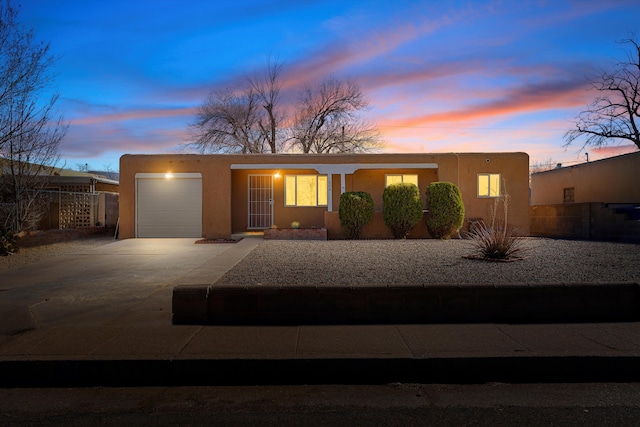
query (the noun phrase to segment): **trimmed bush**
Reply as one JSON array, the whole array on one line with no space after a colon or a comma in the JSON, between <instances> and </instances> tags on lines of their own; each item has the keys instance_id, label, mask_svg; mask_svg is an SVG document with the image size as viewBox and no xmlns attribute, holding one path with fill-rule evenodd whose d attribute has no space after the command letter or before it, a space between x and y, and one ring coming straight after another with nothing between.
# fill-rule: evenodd
<instances>
[{"instance_id":1,"label":"trimmed bush","mask_svg":"<svg viewBox=\"0 0 640 427\"><path fill-rule=\"evenodd\" d=\"M0 256L7 256L10 254L18 252L17 237L12 230L4 227L0 226Z\"/></svg>"},{"instance_id":2,"label":"trimmed bush","mask_svg":"<svg viewBox=\"0 0 640 427\"><path fill-rule=\"evenodd\" d=\"M426 201L428 212L426 220L426 225L428 230L432 237L439 239L447 239L462 227L464 219L465 210L461 194L458 188L455 184L448 182L433 182L428 187L426 191Z\"/></svg>"},{"instance_id":3,"label":"trimmed bush","mask_svg":"<svg viewBox=\"0 0 640 427\"><path fill-rule=\"evenodd\" d=\"M345 192L340 196L339 215L341 225L347 237L351 239L357 239L360 235L363 228L372 218L374 214L374 203L370 194L365 192Z\"/></svg>"},{"instance_id":4,"label":"trimmed bush","mask_svg":"<svg viewBox=\"0 0 640 427\"><path fill-rule=\"evenodd\" d=\"M421 220L423 216L422 207L422 203L418 187L413 184L404 183L400 184L394 184L386 187L383 193L383 218L385 223L392 231L394 238L400 239L405 237Z\"/></svg>"}]
</instances>

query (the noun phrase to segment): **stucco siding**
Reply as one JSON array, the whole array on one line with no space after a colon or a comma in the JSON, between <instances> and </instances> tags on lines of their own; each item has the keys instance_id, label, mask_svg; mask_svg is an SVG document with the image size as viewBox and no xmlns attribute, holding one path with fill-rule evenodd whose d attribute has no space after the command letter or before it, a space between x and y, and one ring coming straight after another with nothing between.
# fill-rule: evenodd
<instances>
[{"instance_id":1,"label":"stucco siding","mask_svg":"<svg viewBox=\"0 0 640 427\"><path fill-rule=\"evenodd\" d=\"M288 227L292 221L299 221L303 227L324 227L327 220L328 207L287 207L284 203L284 176L288 174L318 174L319 169L331 177L330 197L333 212L338 213L343 173L345 191L366 191L372 194L378 212L382 212L382 197L386 174L417 174L422 199L429 183L439 180L456 183L462 192L467 218L489 219L494 199L477 198L477 173L494 173L502 175L511 199L509 209L509 222L527 236L529 229L528 155L524 153L444 153L440 154L361 154L315 155L290 154L260 155L125 155L121 157L120 172L120 238L135 237L135 173L200 173L202 177L202 235L207 238L229 238L231 233L247 231L248 176L252 174L272 175L274 188L273 200L274 222L277 226ZM416 166L398 167L405 164Z\"/></svg>"},{"instance_id":2,"label":"stucco siding","mask_svg":"<svg viewBox=\"0 0 640 427\"><path fill-rule=\"evenodd\" d=\"M531 205L551 205L564 203L564 188L574 188L574 202L579 203L599 202L604 203L640 203L640 188L637 184L636 178L640 172L640 151L624 155L592 162L531 174Z\"/></svg>"}]
</instances>

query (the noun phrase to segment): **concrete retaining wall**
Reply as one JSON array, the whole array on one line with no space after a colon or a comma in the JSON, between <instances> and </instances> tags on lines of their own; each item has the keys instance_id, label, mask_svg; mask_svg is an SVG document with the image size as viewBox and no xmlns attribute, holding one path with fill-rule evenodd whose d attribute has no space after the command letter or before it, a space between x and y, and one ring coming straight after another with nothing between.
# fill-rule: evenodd
<instances>
[{"instance_id":1,"label":"concrete retaining wall","mask_svg":"<svg viewBox=\"0 0 640 427\"><path fill-rule=\"evenodd\" d=\"M394 287L378 286L356 287L290 287L266 286L242 288L238 286L223 287L202 285L176 286L173 292L173 324L327 324L352 323L505 322L630 321L640 319L640 285L633 283L581 283L577 284L557 284L467 285L461 286L441 285Z\"/></svg>"}]
</instances>

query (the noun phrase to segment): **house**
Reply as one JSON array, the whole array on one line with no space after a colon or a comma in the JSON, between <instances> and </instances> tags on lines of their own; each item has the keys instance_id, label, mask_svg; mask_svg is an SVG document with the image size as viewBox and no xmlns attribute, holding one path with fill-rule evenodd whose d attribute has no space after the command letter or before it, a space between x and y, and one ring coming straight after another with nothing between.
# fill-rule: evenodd
<instances>
[{"instance_id":1,"label":"house","mask_svg":"<svg viewBox=\"0 0 640 427\"><path fill-rule=\"evenodd\" d=\"M627 154L532 174L531 179L531 235L599 240L640 241L640 187L637 182L637 177L640 170L640 151Z\"/></svg>"},{"instance_id":2,"label":"house","mask_svg":"<svg viewBox=\"0 0 640 427\"><path fill-rule=\"evenodd\" d=\"M371 194L375 203L376 215L364 231L364 238L388 238L393 237L382 221L382 194L386 185L397 182L416 182L424 200L426 188L430 182L447 181L457 184L462 194L468 220L489 219L498 195L506 190L510 195L509 222L527 236L529 232L528 154L524 153L463 153L421 154L304 154L136 155L123 155L120 161L120 209L119 238L150 237L203 237L211 239L225 239L236 233L268 229L273 225L287 229L294 220L300 222L302 228L327 229L328 238L343 238L338 213L340 194L349 191L365 191ZM410 233L409 238L429 238L424 221Z\"/></svg>"},{"instance_id":3,"label":"house","mask_svg":"<svg viewBox=\"0 0 640 427\"><path fill-rule=\"evenodd\" d=\"M39 229L43 230L50 229L62 229L92 227L98 227L115 228L118 218L118 202L119 182L99 174L61 169L55 172L43 192L48 199L48 214L40 223Z\"/></svg>"},{"instance_id":4,"label":"house","mask_svg":"<svg viewBox=\"0 0 640 427\"><path fill-rule=\"evenodd\" d=\"M115 227L118 219L118 181L111 179L99 174L76 171L47 166L40 166L22 162L15 162L16 167L22 174L20 180L25 187L22 191L30 192L44 208L46 213L37 226L38 230L83 228L92 227ZM15 206L10 185L4 187L8 195L6 201L0 199L0 219L10 222L14 215ZM5 183L12 183L10 161L6 159L0 159L0 174L7 179Z\"/></svg>"}]
</instances>

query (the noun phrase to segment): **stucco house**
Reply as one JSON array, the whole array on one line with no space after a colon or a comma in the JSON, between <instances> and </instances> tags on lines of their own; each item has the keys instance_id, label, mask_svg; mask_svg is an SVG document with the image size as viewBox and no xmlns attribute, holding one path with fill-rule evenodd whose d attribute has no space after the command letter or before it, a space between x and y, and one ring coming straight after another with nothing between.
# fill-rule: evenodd
<instances>
[{"instance_id":1,"label":"stucco house","mask_svg":"<svg viewBox=\"0 0 640 427\"><path fill-rule=\"evenodd\" d=\"M640 241L640 187L636 181L640 170L640 151L632 153L532 174L531 179L531 235L601 240Z\"/></svg>"},{"instance_id":2,"label":"stucco house","mask_svg":"<svg viewBox=\"0 0 640 427\"><path fill-rule=\"evenodd\" d=\"M328 238L344 238L338 215L340 194L347 191L367 191L374 198L376 214L364 231L364 238L392 238L391 234L382 221L382 194L386 185L397 182L412 182L417 184L423 197L428 184L437 181L451 181L460 188L465 206L467 220L489 219L497 196L506 190L511 197L509 208L509 222L524 235L529 234L529 196L528 173L529 159L527 153L461 153L419 154L318 154L123 155L120 161L120 201L119 238L150 237L202 237L210 239L228 239L235 233L264 230L274 226L287 229L294 220L303 228L327 229ZM424 221L407 237L424 238L429 237Z\"/></svg>"}]
</instances>

